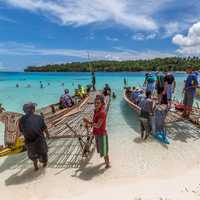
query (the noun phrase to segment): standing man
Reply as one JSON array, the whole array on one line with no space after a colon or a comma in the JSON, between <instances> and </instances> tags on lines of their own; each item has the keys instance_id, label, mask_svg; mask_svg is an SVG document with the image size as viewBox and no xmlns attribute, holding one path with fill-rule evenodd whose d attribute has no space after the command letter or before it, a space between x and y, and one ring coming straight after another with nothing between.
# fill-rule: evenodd
<instances>
[{"instance_id":1,"label":"standing man","mask_svg":"<svg viewBox=\"0 0 200 200\"><path fill-rule=\"evenodd\" d=\"M33 162L34 167L37 172L38 168L38 162L39 160L42 164L43 162L43 167L47 167L48 158L47 151L48 153L48 148L44 134L44 131L48 139L49 135L48 130L43 118L39 115L35 115L35 106L37 105L31 102L29 103L24 104L23 109L24 113L26 114L22 116L19 121L19 128L25 139L25 144L27 149L29 160L30 158Z\"/></svg>"},{"instance_id":2,"label":"standing man","mask_svg":"<svg viewBox=\"0 0 200 200\"><path fill-rule=\"evenodd\" d=\"M169 69L169 72L167 72L164 78L164 87L163 96L165 96L166 94L168 105L168 109L170 109L171 108L172 96L175 91L176 85L175 77L174 76L171 72L171 66Z\"/></svg>"},{"instance_id":3,"label":"standing man","mask_svg":"<svg viewBox=\"0 0 200 200\"><path fill-rule=\"evenodd\" d=\"M153 95L155 87L155 80L152 74L150 73L146 73L145 76L144 86L146 86L146 91L150 91L152 95Z\"/></svg>"},{"instance_id":4,"label":"standing man","mask_svg":"<svg viewBox=\"0 0 200 200\"><path fill-rule=\"evenodd\" d=\"M163 73L158 71L156 75L156 87L157 93L158 101L160 104L162 100L162 96L164 89L164 74Z\"/></svg>"},{"instance_id":5,"label":"standing man","mask_svg":"<svg viewBox=\"0 0 200 200\"><path fill-rule=\"evenodd\" d=\"M186 70L186 71L188 75L187 80L186 78L184 89L183 88L184 96L184 101L183 99L184 106L184 110L183 117L188 118L189 118L189 116L192 110L193 102L195 95L196 89L198 86L198 82L197 77L193 72L192 67L188 67Z\"/></svg>"},{"instance_id":6,"label":"standing man","mask_svg":"<svg viewBox=\"0 0 200 200\"><path fill-rule=\"evenodd\" d=\"M96 72L92 71L92 85L93 91L96 91L96 78L95 73Z\"/></svg>"},{"instance_id":7,"label":"standing man","mask_svg":"<svg viewBox=\"0 0 200 200\"><path fill-rule=\"evenodd\" d=\"M88 128L89 125L93 127L93 135L95 136L97 152L99 153L101 157L104 157L106 168L110 168L110 164L108 152L108 137L106 129L106 112L104 106L104 97L101 95L97 95L95 99L95 108L93 117L93 121L89 121L87 118L83 118L83 120Z\"/></svg>"}]
</instances>

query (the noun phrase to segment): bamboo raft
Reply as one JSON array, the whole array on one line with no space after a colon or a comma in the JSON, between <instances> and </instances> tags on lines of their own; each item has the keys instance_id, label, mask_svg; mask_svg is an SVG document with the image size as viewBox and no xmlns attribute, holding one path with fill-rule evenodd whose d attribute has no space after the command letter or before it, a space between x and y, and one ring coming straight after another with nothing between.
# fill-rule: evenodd
<instances>
[{"instance_id":1,"label":"bamboo raft","mask_svg":"<svg viewBox=\"0 0 200 200\"><path fill-rule=\"evenodd\" d=\"M94 104L93 104L95 96L96 96L97 92L90 92L88 96L83 99L76 99L76 104L70 108L59 110L57 104L52 105L36 110L36 114L40 114L43 116L48 128L51 140L50 144L55 139L77 139L78 143L80 147L82 156L87 155L92 144L93 137L91 135L91 128L86 129L83 124L82 120L83 116L87 116L88 118L92 118L94 108ZM17 153L22 151L22 146L17 151L14 147L16 144L16 140L20 137L20 133L18 129L18 124L19 118L23 115L19 113L15 113L5 112L0 115L0 121L5 122L5 141L6 147L0 151L0 156L9 155L9 152ZM110 98L105 98L106 106L107 111L109 107Z\"/></svg>"},{"instance_id":2,"label":"bamboo raft","mask_svg":"<svg viewBox=\"0 0 200 200\"><path fill-rule=\"evenodd\" d=\"M174 122L186 120L182 117L182 112L177 110L173 110L175 111L169 111L166 118L166 123L172 123ZM197 107L193 107L190 117L188 120L193 124L197 126L200 126L200 109L197 105ZM141 110L139 106L134 103L131 99L131 93L127 93L126 88L123 92L123 97L124 99L128 104L134 111L135 112L139 115ZM172 106L176 106L174 105L181 103L176 100L175 99L172 103Z\"/></svg>"}]
</instances>

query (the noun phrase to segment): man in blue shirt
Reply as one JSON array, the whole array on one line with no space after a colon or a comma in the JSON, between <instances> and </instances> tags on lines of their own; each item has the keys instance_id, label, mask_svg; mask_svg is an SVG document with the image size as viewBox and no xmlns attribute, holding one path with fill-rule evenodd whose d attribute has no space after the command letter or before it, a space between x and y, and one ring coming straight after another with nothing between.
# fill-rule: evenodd
<instances>
[{"instance_id":1,"label":"man in blue shirt","mask_svg":"<svg viewBox=\"0 0 200 200\"><path fill-rule=\"evenodd\" d=\"M186 78L184 89L183 88L184 95L184 99L183 104L184 102L184 110L183 117L188 118L189 118L189 116L192 110L193 102L195 95L196 89L198 85L198 82L197 77L193 72L192 67L188 67L186 70L186 71L188 75L187 80Z\"/></svg>"}]
</instances>

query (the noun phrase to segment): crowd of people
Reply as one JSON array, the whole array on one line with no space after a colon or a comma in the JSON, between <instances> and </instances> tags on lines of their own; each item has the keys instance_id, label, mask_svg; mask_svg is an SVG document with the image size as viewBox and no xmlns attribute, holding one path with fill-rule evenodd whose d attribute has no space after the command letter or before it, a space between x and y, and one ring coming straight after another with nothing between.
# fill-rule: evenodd
<instances>
[{"instance_id":1,"label":"crowd of people","mask_svg":"<svg viewBox=\"0 0 200 200\"><path fill-rule=\"evenodd\" d=\"M127 88L127 92L131 92L131 100L141 109L140 115L141 135L142 139L147 139L150 134L158 132L163 133L163 137L166 137L165 127L164 124L167 113L172 107L172 100L176 87L176 82L175 78L171 72L158 72L154 75L148 72L145 76L144 87L138 88L135 87L131 88ZM35 110L36 104L30 102L23 105L24 114L19 121L19 128L25 139L25 144L28 152L28 156L33 162L36 171L38 168L38 161L42 162L44 167L46 167L48 160L48 147L46 142L46 138L50 138L49 133L43 116L35 114ZM106 114L104 98L111 95L116 97L116 95L112 93L110 86L106 84L101 94L96 96L94 103L94 109L93 118L89 119L84 117L83 121L86 128L92 127L92 132L96 142L97 151L104 159L106 168L110 167L109 149L108 142L108 136L106 128ZM183 117L189 117L193 104L193 100L195 95L195 91L198 86L198 80L197 75L190 66L187 69L188 76L184 84L183 93L184 91L184 97L183 101L184 105ZM84 98L91 89L96 90L96 80L94 72L92 75L92 84L85 88L79 84L78 87L75 91L75 97ZM60 108L72 107L75 103L73 97L69 94L69 90L65 89L63 94L60 98ZM3 112L3 108L0 106L1 112ZM127 86L127 82L125 79L124 81Z\"/></svg>"},{"instance_id":2,"label":"crowd of people","mask_svg":"<svg viewBox=\"0 0 200 200\"><path fill-rule=\"evenodd\" d=\"M131 90L129 87L128 91L131 92L131 99L134 103L140 107L141 111L140 118L141 116L141 126L142 138L145 139L153 132L163 132L165 135L164 124L165 120L168 110L173 111L172 105L173 95L175 91L176 87L176 81L174 75L170 72L158 72L154 75L151 73L145 73L144 87L138 88L133 87ZM192 110L193 102L195 95L196 88L198 87L198 72L193 72L192 67L188 67L186 71L188 75L184 83L183 92L184 96L183 101L183 118L189 118L190 114ZM144 132L147 134L144 136ZM155 130L152 129L155 128Z\"/></svg>"}]
</instances>

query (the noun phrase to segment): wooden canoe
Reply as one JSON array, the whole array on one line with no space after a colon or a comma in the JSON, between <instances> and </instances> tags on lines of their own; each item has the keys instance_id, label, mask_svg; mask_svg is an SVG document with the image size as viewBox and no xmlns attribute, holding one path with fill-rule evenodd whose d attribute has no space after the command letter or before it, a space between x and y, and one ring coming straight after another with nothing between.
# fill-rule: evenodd
<instances>
[{"instance_id":1,"label":"wooden canoe","mask_svg":"<svg viewBox=\"0 0 200 200\"><path fill-rule=\"evenodd\" d=\"M173 110L175 111L169 111L166 118L166 123L170 123L178 121L185 120L182 116L182 112L177 110ZM133 110L135 112L139 115L140 111L141 110L139 106L134 103L131 99L131 93L127 93L125 89L123 92L123 97L124 99L127 103ZM200 108L198 107L193 107L192 112L188 120L195 125L196 125L200 126ZM172 103L173 108L176 105L174 104L179 104L179 102L175 100ZM154 98L155 100L157 99L155 98Z\"/></svg>"},{"instance_id":2,"label":"wooden canoe","mask_svg":"<svg viewBox=\"0 0 200 200\"><path fill-rule=\"evenodd\" d=\"M4 144L5 145L2 149L1 147L0 156L9 155L14 153L16 152L17 153L24 149L25 148L21 148L24 146L23 138L19 130L18 122L22 115L21 113L11 112L4 112L0 114L0 120L4 125L5 123L4 138ZM88 102L90 96L86 96L84 99L80 99L75 101L76 103L72 107L63 109L60 110L58 104L49 105L40 109L36 110L36 114L40 114L43 116L48 127L48 128L53 125L51 124L57 123L67 117L76 113L80 112L81 107ZM17 139L20 138L20 141ZM21 149L20 151L18 150Z\"/></svg>"}]
</instances>

